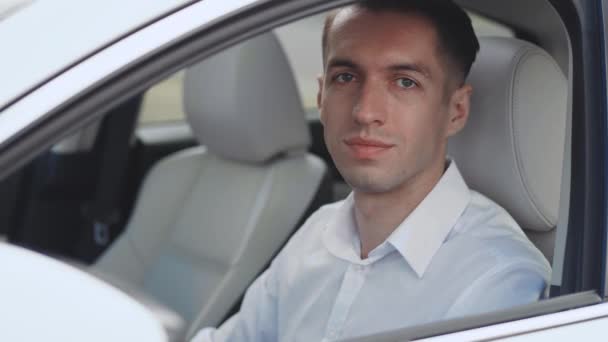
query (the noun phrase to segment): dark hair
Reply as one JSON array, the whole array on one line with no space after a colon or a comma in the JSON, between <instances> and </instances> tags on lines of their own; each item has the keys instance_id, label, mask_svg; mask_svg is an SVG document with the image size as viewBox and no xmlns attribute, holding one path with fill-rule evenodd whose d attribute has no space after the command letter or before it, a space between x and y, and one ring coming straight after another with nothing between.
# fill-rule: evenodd
<instances>
[{"instance_id":1,"label":"dark hair","mask_svg":"<svg viewBox=\"0 0 608 342\"><path fill-rule=\"evenodd\" d=\"M449 67L454 66L463 80L467 77L479 49L479 43L472 27L471 20L463 9L450 0L366 0L354 5L360 8L376 12L383 11L393 11L406 14L414 13L427 18L435 26L439 42L439 48L445 57ZM327 56L328 35L336 14L340 11L335 11L327 16L323 30L322 44L324 64Z\"/></svg>"}]
</instances>

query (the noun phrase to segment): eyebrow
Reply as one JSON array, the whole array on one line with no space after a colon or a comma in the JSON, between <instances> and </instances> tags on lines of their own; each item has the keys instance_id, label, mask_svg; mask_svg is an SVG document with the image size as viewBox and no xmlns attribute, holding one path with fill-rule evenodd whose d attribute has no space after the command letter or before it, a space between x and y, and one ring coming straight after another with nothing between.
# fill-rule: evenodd
<instances>
[{"instance_id":1,"label":"eyebrow","mask_svg":"<svg viewBox=\"0 0 608 342\"><path fill-rule=\"evenodd\" d=\"M426 77L427 78L431 78L431 74L427 67L424 66L418 63L406 63L402 64L398 64L389 66L388 70L395 71L412 71L420 74Z\"/></svg>"},{"instance_id":2,"label":"eyebrow","mask_svg":"<svg viewBox=\"0 0 608 342\"><path fill-rule=\"evenodd\" d=\"M398 64L390 65L387 69L393 72L400 71L409 71L419 73L427 78L431 78L431 74L427 67L418 63L400 63ZM328 70L332 68L340 67L344 67L354 69L361 69L361 67L356 63L348 59L340 58L336 58L334 59L330 59L327 66Z\"/></svg>"},{"instance_id":3,"label":"eyebrow","mask_svg":"<svg viewBox=\"0 0 608 342\"><path fill-rule=\"evenodd\" d=\"M354 62L350 60L341 58L335 58L329 60L327 68L329 69L339 67L345 67L355 69L359 69L359 66Z\"/></svg>"}]
</instances>

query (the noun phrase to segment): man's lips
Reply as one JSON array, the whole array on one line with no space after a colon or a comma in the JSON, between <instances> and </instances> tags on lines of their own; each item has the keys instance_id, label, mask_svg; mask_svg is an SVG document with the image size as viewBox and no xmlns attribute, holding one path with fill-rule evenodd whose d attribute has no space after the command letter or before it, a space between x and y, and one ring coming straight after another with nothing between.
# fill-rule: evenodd
<instances>
[{"instance_id":1,"label":"man's lips","mask_svg":"<svg viewBox=\"0 0 608 342\"><path fill-rule=\"evenodd\" d=\"M372 139L368 138L354 137L353 138L345 139L344 141L347 145L351 146L353 145L368 146L372 147L389 148L393 146L393 144L386 143L380 140Z\"/></svg>"},{"instance_id":2,"label":"man's lips","mask_svg":"<svg viewBox=\"0 0 608 342\"><path fill-rule=\"evenodd\" d=\"M361 159L370 159L387 150L393 147L394 144L387 143L380 140L369 138L353 137L353 138L344 139L344 143L348 146L350 150L356 158Z\"/></svg>"}]
</instances>

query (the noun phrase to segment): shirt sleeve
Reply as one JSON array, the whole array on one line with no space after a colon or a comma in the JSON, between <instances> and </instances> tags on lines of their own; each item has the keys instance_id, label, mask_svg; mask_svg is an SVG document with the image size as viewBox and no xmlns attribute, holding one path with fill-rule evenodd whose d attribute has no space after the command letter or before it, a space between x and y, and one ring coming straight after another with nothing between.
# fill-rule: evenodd
<instances>
[{"instance_id":1,"label":"shirt sleeve","mask_svg":"<svg viewBox=\"0 0 608 342\"><path fill-rule=\"evenodd\" d=\"M526 265L518 264L520 265L511 265L498 269L491 269L471 284L469 288L461 294L447 312L446 319L478 314L505 309L516 306L535 302L542 297L547 285L548 275L533 267Z\"/></svg>"},{"instance_id":2,"label":"shirt sleeve","mask_svg":"<svg viewBox=\"0 0 608 342\"><path fill-rule=\"evenodd\" d=\"M233 316L218 328L203 328L192 338L191 342L236 342L241 341L245 342L250 341L277 341L277 310L276 279L273 268L271 267L255 280L253 284L247 290L239 312Z\"/></svg>"},{"instance_id":3,"label":"shirt sleeve","mask_svg":"<svg viewBox=\"0 0 608 342\"><path fill-rule=\"evenodd\" d=\"M322 207L310 216L298 231L292 236L287 244L273 260L270 267L255 280L247 290L239 312L218 328L203 328L192 338L190 342L241 342L256 341L273 342L278 341L279 331L278 311L279 289L282 274L287 267L287 260L294 257L294 247L302 245L302 237L310 234L309 229L316 226L317 222L326 217L324 213L328 211L331 206L337 206L341 201L334 204Z\"/></svg>"}]
</instances>

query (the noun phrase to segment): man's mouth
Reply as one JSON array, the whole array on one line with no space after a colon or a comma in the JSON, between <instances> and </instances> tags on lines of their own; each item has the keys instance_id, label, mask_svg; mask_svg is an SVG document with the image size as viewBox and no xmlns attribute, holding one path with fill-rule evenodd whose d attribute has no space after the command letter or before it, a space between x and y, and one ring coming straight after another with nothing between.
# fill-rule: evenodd
<instances>
[{"instance_id":1,"label":"man's mouth","mask_svg":"<svg viewBox=\"0 0 608 342\"><path fill-rule=\"evenodd\" d=\"M369 138L354 137L352 138L344 139L344 142L352 153L355 158L360 159L371 159L388 150L395 145L377 139Z\"/></svg>"}]
</instances>

